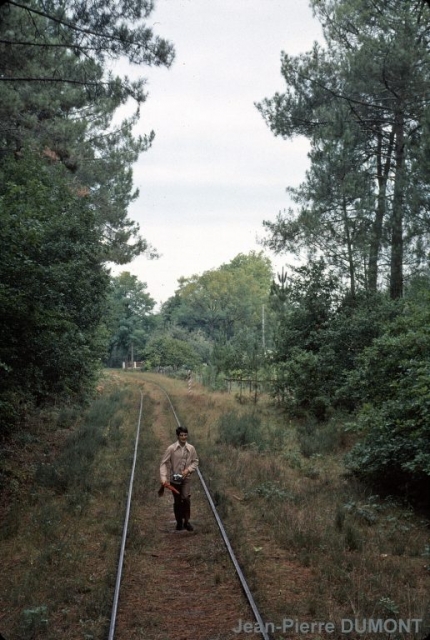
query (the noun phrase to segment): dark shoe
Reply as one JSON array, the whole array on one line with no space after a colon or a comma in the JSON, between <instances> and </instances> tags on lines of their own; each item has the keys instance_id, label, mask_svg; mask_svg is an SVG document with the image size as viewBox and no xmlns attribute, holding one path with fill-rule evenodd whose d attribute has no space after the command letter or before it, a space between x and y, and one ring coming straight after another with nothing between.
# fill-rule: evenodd
<instances>
[{"instance_id":1,"label":"dark shoe","mask_svg":"<svg viewBox=\"0 0 430 640\"><path fill-rule=\"evenodd\" d=\"M185 522L184 524L184 528L188 531L193 531L194 529L192 525L188 522Z\"/></svg>"},{"instance_id":2,"label":"dark shoe","mask_svg":"<svg viewBox=\"0 0 430 640\"><path fill-rule=\"evenodd\" d=\"M179 531L183 530L183 526L181 521L180 523L179 520L176 525L176 530Z\"/></svg>"}]
</instances>

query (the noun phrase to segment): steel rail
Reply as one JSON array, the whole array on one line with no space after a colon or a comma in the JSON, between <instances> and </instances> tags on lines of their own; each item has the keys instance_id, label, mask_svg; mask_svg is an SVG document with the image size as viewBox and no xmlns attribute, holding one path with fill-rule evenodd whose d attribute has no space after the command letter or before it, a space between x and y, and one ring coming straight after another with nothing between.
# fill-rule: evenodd
<instances>
[{"instance_id":1,"label":"steel rail","mask_svg":"<svg viewBox=\"0 0 430 640\"><path fill-rule=\"evenodd\" d=\"M259 626L259 630L264 640L271 640L266 630L266 626L263 621L243 573L232 548L223 524L200 470L197 467L197 472L200 480L213 513L221 533L223 539L240 581L256 620Z\"/></svg>"},{"instance_id":2,"label":"steel rail","mask_svg":"<svg viewBox=\"0 0 430 640\"><path fill-rule=\"evenodd\" d=\"M199 468L197 468L197 473L214 516L222 536L223 540L240 581L242 587L259 627L259 631L264 640L271 640L266 630L266 626L262 618L238 561L232 547L223 524L208 488ZM171 409L174 415L178 426L182 426L168 394L164 388L159 384L155 382L145 380L145 382L149 382L160 388L165 395L169 403Z\"/></svg>"},{"instance_id":3,"label":"steel rail","mask_svg":"<svg viewBox=\"0 0 430 640\"><path fill-rule=\"evenodd\" d=\"M120 588L124 559L126 540L127 536L133 487L138 448L140 432L143 404L143 392L140 391L141 395L139 415L136 433L134 453L129 485L127 500L126 512L124 521L121 545L118 566L116 582L113 602L108 640L113 640L114 636L116 621Z\"/></svg>"}]
</instances>

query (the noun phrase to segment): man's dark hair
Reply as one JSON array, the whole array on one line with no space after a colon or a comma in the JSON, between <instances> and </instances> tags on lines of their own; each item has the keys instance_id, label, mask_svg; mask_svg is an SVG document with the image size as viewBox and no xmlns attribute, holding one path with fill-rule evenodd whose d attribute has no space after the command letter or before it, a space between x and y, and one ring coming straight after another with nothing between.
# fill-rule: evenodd
<instances>
[{"instance_id":1,"label":"man's dark hair","mask_svg":"<svg viewBox=\"0 0 430 640\"><path fill-rule=\"evenodd\" d=\"M176 429L176 434L178 437L180 433L187 433L188 435L188 431L187 427L182 426L178 426Z\"/></svg>"}]
</instances>

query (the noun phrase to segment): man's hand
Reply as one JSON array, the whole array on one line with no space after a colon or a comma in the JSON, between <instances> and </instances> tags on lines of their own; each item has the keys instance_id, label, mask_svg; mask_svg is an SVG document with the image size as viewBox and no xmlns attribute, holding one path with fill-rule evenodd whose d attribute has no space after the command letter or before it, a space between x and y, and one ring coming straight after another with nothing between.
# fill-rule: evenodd
<instances>
[{"instance_id":1,"label":"man's hand","mask_svg":"<svg viewBox=\"0 0 430 640\"><path fill-rule=\"evenodd\" d=\"M158 494L160 497L164 495L164 489L167 488L174 493L178 495L181 493L173 486L167 481L163 482L158 490Z\"/></svg>"},{"instance_id":2,"label":"man's hand","mask_svg":"<svg viewBox=\"0 0 430 640\"><path fill-rule=\"evenodd\" d=\"M184 469L184 472L183 470L182 475L184 478L188 476L189 474L190 473L188 469Z\"/></svg>"}]
</instances>

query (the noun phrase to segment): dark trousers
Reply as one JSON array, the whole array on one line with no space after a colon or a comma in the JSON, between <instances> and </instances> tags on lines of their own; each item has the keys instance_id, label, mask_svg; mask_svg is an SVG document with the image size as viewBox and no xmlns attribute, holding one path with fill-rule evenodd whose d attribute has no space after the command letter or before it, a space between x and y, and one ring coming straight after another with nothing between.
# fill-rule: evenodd
<instances>
[{"instance_id":1,"label":"dark trousers","mask_svg":"<svg viewBox=\"0 0 430 640\"><path fill-rule=\"evenodd\" d=\"M185 478L181 485L171 484L181 492L179 494L173 493L174 501L173 507L174 511L175 518L177 522L182 524L182 521L188 522L190 519L190 500L191 496L190 487L190 480L187 478Z\"/></svg>"}]
</instances>

